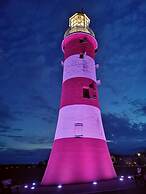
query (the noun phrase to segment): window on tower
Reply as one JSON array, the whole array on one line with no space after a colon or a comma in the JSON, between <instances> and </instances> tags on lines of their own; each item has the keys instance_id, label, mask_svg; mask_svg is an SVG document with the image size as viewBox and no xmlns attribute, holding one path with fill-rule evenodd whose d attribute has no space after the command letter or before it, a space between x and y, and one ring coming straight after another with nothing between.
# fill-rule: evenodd
<instances>
[{"instance_id":1,"label":"window on tower","mask_svg":"<svg viewBox=\"0 0 146 194\"><path fill-rule=\"evenodd\" d=\"M84 57L84 53L80 53L80 58L83 59Z\"/></svg>"},{"instance_id":2,"label":"window on tower","mask_svg":"<svg viewBox=\"0 0 146 194\"><path fill-rule=\"evenodd\" d=\"M81 39L79 40L81 44L82 43L86 43L87 42L86 38Z\"/></svg>"},{"instance_id":3,"label":"window on tower","mask_svg":"<svg viewBox=\"0 0 146 194\"><path fill-rule=\"evenodd\" d=\"M75 124L75 137L78 137L79 138L83 136L83 123L78 123L80 122L76 123Z\"/></svg>"},{"instance_id":4,"label":"window on tower","mask_svg":"<svg viewBox=\"0 0 146 194\"><path fill-rule=\"evenodd\" d=\"M90 98L89 88L83 88L83 97L86 98Z\"/></svg>"}]
</instances>

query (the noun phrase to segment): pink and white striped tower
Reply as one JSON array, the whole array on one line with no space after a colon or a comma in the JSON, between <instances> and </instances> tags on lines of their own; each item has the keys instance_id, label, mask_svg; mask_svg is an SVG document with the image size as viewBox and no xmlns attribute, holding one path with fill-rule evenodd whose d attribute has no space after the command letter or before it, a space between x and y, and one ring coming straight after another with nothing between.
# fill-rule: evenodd
<instances>
[{"instance_id":1,"label":"pink and white striped tower","mask_svg":"<svg viewBox=\"0 0 146 194\"><path fill-rule=\"evenodd\" d=\"M66 31L64 39L62 43L62 49L64 53L62 93L61 98L61 102L55 138L50 156L45 173L42 180L43 185L63 184L82 183L99 180L103 180L115 178L116 174L112 162L107 145L102 122L100 108L98 98L98 94L96 76L96 67L94 59L97 48L97 42L93 32L89 27L90 19L83 13L75 13L69 20L69 29Z\"/></svg>"}]
</instances>

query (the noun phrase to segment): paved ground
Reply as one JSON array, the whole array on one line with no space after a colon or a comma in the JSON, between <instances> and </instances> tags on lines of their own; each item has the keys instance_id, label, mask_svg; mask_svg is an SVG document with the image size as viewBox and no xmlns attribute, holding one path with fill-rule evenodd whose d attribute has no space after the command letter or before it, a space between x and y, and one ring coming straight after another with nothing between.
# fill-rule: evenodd
<instances>
[{"instance_id":1,"label":"paved ground","mask_svg":"<svg viewBox=\"0 0 146 194\"><path fill-rule=\"evenodd\" d=\"M108 194L146 194L146 190L144 187L144 185L136 185L134 180L132 179L124 178L124 180L122 181L118 179L114 180L98 182L98 183L94 185L93 183L84 184L70 185L63 185L62 188L58 188L57 186L43 187L45 186L36 186L34 190L31 190L31 185L28 185L28 188L25 189L24 186L20 188L20 194L62 194L103 194L101 193Z\"/></svg>"},{"instance_id":2,"label":"paved ground","mask_svg":"<svg viewBox=\"0 0 146 194\"><path fill-rule=\"evenodd\" d=\"M135 177L123 176L122 178L121 176L117 178L117 179L105 181L101 181L85 184L60 185L60 187L56 186L41 186L39 183L29 182L29 184L21 185L16 185L3 190L4 191L0 190L0 194L8 194L12 193L17 194L146 194L146 182L142 179L138 179Z\"/></svg>"}]
</instances>

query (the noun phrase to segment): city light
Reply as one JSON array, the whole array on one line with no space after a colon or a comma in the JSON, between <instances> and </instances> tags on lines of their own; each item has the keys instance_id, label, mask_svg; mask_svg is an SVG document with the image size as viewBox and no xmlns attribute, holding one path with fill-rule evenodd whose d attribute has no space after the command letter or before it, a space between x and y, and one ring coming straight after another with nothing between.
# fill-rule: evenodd
<instances>
[{"instance_id":1,"label":"city light","mask_svg":"<svg viewBox=\"0 0 146 194\"><path fill-rule=\"evenodd\" d=\"M29 189L34 190L36 188L33 186Z\"/></svg>"},{"instance_id":2,"label":"city light","mask_svg":"<svg viewBox=\"0 0 146 194\"><path fill-rule=\"evenodd\" d=\"M62 185L61 185L56 186L60 189L61 187L62 189Z\"/></svg>"},{"instance_id":3,"label":"city light","mask_svg":"<svg viewBox=\"0 0 146 194\"><path fill-rule=\"evenodd\" d=\"M124 176L122 176L118 179L121 181L124 181Z\"/></svg>"},{"instance_id":4,"label":"city light","mask_svg":"<svg viewBox=\"0 0 146 194\"><path fill-rule=\"evenodd\" d=\"M122 181L125 179L121 178L118 180Z\"/></svg>"},{"instance_id":5,"label":"city light","mask_svg":"<svg viewBox=\"0 0 146 194\"><path fill-rule=\"evenodd\" d=\"M37 184L34 182L31 184L34 186Z\"/></svg>"},{"instance_id":6,"label":"city light","mask_svg":"<svg viewBox=\"0 0 146 194\"><path fill-rule=\"evenodd\" d=\"M95 181L94 180L93 185L97 185L97 182Z\"/></svg>"},{"instance_id":7,"label":"city light","mask_svg":"<svg viewBox=\"0 0 146 194\"><path fill-rule=\"evenodd\" d=\"M25 185L24 187L25 189L28 188L28 185Z\"/></svg>"},{"instance_id":8,"label":"city light","mask_svg":"<svg viewBox=\"0 0 146 194\"><path fill-rule=\"evenodd\" d=\"M137 153L137 154L140 158L141 154L141 153Z\"/></svg>"}]
</instances>

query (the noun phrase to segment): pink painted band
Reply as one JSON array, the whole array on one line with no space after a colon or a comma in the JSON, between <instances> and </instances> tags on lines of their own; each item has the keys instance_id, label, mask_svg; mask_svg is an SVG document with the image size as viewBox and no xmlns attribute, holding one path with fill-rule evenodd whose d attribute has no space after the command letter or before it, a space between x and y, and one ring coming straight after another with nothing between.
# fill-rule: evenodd
<instances>
[{"instance_id":1,"label":"pink painted band","mask_svg":"<svg viewBox=\"0 0 146 194\"><path fill-rule=\"evenodd\" d=\"M104 140L89 138L64 138L66 139L61 139L55 140L45 173L42 180L42 184L45 185L53 185L64 184L81 183L92 182L96 180L106 180L111 179L116 177L116 175L109 152L106 142Z\"/></svg>"},{"instance_id":2,"label":"pink painted band","mask_svg":"<svg viewBox=\"0 0 146 194\"><path fill-rule=\"evenodd\" d=\"M61 107L69 105L80 104L90 105L94 106L99 107L98 94L96 82L88 78L80 77L75 77L77 78L72 78L65 81L62 86L61 103ZM87 91L89 94L89 96L85 96L84 93L85 89L87 89Z\"/></svg>"},{"instance_id":3,"label":"pink painted band","mask_svg":"<svg viewBox=\"0 0 146 194\"><path fill-rule=\"evenodd\" d=\"M64 57L65 59L70 56L76 54L78 54L86 52L87 55L93 58L95 57L95 48L96 50L98 46L97 43L96 39L92 36L90 34L84 33L78 32L80 33L74 33L66 37L65 38L62 43L62 49L64 53ZM82 40L86 40L84 41L82 43Z\"/></svg>"},{"instance_id":4,"label":"pink painted band","mask_svg":"<svg viewBox=\"0 0 146 194\"><path fill-rule=\"evenodd\" d=\"M72 137L81 137L96 138L106 140L102 123L101 114L100 109L96 107L88 105L71 105L67 106L64 106L64 107L60 109L59 114L57 126L56 130L55 139L65 138Z\"/></svg>"}]
</instances>

